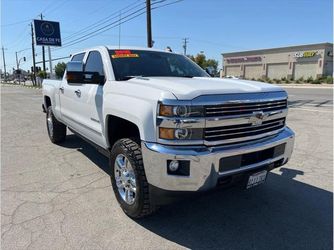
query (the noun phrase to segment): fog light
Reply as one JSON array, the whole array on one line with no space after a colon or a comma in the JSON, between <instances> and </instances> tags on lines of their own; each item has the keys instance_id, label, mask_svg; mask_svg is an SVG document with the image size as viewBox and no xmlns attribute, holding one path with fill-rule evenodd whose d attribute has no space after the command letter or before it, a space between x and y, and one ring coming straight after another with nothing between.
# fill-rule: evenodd
<instances>
[{"instance_id":1,"label":"fog light","mask_svg":"<svg viewBox=\"0 0 334 250\"><path fill-rule=\"evenodd\" d=\"M168 165L170 171L174 172L178 170L179 166L179 162L177 160L173 160L169 163L169 167Z\"/></svg>"}]
</instances>

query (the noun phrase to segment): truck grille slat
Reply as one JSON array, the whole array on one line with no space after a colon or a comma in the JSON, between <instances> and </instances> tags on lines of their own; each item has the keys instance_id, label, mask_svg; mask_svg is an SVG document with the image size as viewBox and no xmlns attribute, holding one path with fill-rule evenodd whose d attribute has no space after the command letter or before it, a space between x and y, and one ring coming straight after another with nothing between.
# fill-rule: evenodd
<instances>
[{"instance_id":1,"label":"truck grille slat","mask_svg":"<svg viewBox=\"0 0 334 250\"><path fill-rule=\"evenodd\" d=\"M205 108L207 117L218 116L235 115L250 114L253 112L257 111L261 111L265 112L279 110L283 109L287 107L287 101L285 100L280 100L278 101L265 102L257 103L228 103L220 105L210 106L206 106Z\"/></svg>"},{"instance_id":2,"label":"truck grille slat","mask_svg":"<svg viewBox=\"0 0 334 250\"><path fill-rule=\"evenodd\" d=\"M264 122L261 124L263 125L253 126L250 124L244 124L235 126L231 126L217 127L213 129L215 130L206 129L205 134L205 135L220 134L231 133L246 132L253 129L255 130L260 129L262 129L274 126L283 125L284 125L285 120L284 118L282 119L277 119Z\"/></svg>"},{"instance_id":3,"label":"truck grille slat","mask_svg":"<svg viewBox=\"0 0 334 250\"><path fill-rule=\"evenodd\" d=\"M282 109L286 107L285 105L280 105L282 106L274 106L263 108L247 108L240 110L242 109L228 110L224 110L216 111L212 112L212 111L206 113L210 115L215 114L230 115L232 113L251 113L255 111L261 111L265 112L278 110Z\"/></svg>"},{"instance_id":4,"label":"truck grille slat","mask_svg":"<svg viewBox=\"0 0 334 250\"><path fill-rule=\"evenodd\" d=\"M222 144L231 142L236 143L250 140L252 138L256 139L265 137L280 132L285 126L286 117L276 118L265 117L260 125L254 125L250 119L249 123L238 124L237 118L233 118L234 116L244 117L244 119L250 118L255 116L254 112L262 112L266 113L274 111L287 110L287 99L280 99L278 100L258 101L236 102L230 103L232 102L216 105L209 105L205 106L205 113L206 117L220 117L222 123L218 126L212 127L207 127L204 132L204 140L213 143L221 142ZM224 120L229 121L229 124L224 126ZM230 122L236 119L236 125Z\"/></svg>"},{"instance_id":5,"label":"truck grille slat","mask_svg":"<svg viewBox=\"0 0 334 250\"><path fill-rule=\"evenodd\" d=\"M208 141L213 141L222 140L239 138L253 136L262 134L275 131L279 131L280 129L284 127L285 126L275 126L273 130L272 126L271 128L269 128L259 131L251 131L240 134L233 134L223 135L219 135L212 137L207 137L206 135L205 139Z\"/></svg>"},{"instance_id":6,"label":"truck grille slat","mask_svg":"<svg viewBox=\"0 0 334 250\"><path fill-rule=\"evenodd\" d=\"M279 129L283 127L281 124L275 124L277 125L256 129L248 129L247 131L228 133L222 133L214 135L206 135L205 138L207 139L221 137L229 137L233 138L243 136L248 136L249 133L252 133L252 135L260 134L265 131L269 130L270 131Z\"/></svg>"},{"instance_id":7,"label":"truck grille slat","mask_svg":"<svg viewBox=\"0 0 334 250\"><path fill-rule=\"evenodd\" d=\"M209 110L224 109L242 108L246 108L259 107L261 108L262 107L274 105L286 105L286 101L281 101L281 102L258 104L248 104L250 105L242 104L244 105L236 104L231 104L222 106L214 107L208 107L205 109Z\"/></svg>"}]
</instances>

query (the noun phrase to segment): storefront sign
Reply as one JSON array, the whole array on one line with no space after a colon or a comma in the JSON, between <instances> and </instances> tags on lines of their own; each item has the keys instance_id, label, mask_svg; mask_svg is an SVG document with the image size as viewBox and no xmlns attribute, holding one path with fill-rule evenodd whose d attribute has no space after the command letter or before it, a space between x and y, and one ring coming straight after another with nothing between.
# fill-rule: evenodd
<instances>
[{"instance_id":1,"label":"storefront sign","mask_svg":"<svg viewBox=\"0 0 334 250\"><path fill-rule=\"evenodd\" d=\"M296 52L294 55L295 58L304 58L313 57L317 55L318 53L318 51L306 51L304 52Z\"/></svg>"},{"instance_id":2,"label":"storefront sign","mask_svg":"<svg viewBox=\"0 0 334 250\"><path fill-rule=\"evenodd\" d=\"M262 61L262 58L259 56L254 56L252 57L246 57L234 58L230 58L226 59L227 61L227 63L242 63L253 62L257 62Z\"/></svg>"},{"instance_id":3,"label":"storefront sign","mask_svg":"<svg viewBox=\"0 0 334 250\"><path fill-rule=\"evenodd\" d=\"M36 41L36 45L57 46L61 46L61 40L59 22L48 21L44 20L34 20L35 33Z\"/></svg>"}]
</instances>

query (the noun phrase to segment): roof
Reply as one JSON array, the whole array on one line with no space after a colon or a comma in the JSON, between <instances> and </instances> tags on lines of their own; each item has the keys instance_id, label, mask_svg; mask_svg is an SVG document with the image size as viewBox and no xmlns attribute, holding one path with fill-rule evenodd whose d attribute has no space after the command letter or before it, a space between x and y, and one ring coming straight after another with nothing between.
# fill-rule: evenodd
<instances>
[{"instance_id":1,"label":"roof","mask_svg":"<svg viewBox=\"0 0 334 250\"><path fill-rule=\"evenodd\" d=\"M224 56L232 56L236 55L251 54L249 53L256 54L262 54L270 52L283 52L288 51L301 49L306 47L309 49L315 49L322 48L330 46L333 47L333 43L326 42L324 43L311 44L299 45L289 46L273 48L259 49L242 51L230 52L220 54Z\"/></svg>"},{"instance_id":2,"label":"roof","mask_svg":"<svg viewBox=\"0 0 334 250\"><path fill-rule=\"evenodd\" d=\"M124 49L129 50L140 50L153 51L166 52L166 51L159 49L144 47L128 46L113 46L107 45L109 46L105 46L109 49L114 50L120 50Z\"/></svg>"},{"instance_id":3,"label":"roof","mask_svg":"<svg viewBox=\"0 0 334 250\"><path fill-rule=\"evenodd\" d=\"M105 49L107 48L109 50L139 50L163 52L170 53L170 52L164 50L152 48L143 47L127 46L116 46L109 45L105 46L97 46L91 47L76 51L70 55L77 55L75 54L85 53L86 51L90 51L95 49Z\"/></svg>"}]
</instances>

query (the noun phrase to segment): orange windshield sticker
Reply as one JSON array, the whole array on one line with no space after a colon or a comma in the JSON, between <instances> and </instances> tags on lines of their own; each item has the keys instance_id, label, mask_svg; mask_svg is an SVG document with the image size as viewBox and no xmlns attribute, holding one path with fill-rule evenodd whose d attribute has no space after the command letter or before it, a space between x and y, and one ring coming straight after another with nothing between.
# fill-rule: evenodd
<instances>
[{"instance_id":1,"label":"orange windshield sticker","mask_svg":"<svg viewBox=\"0 0 334 250\"><path fill-rule=\"evenodd\" d=\"M137 54L120 54L122 53L113 55L112 56L113 59L118 58L137 58L140 56Z\"/></svg>"}]
</instances>

